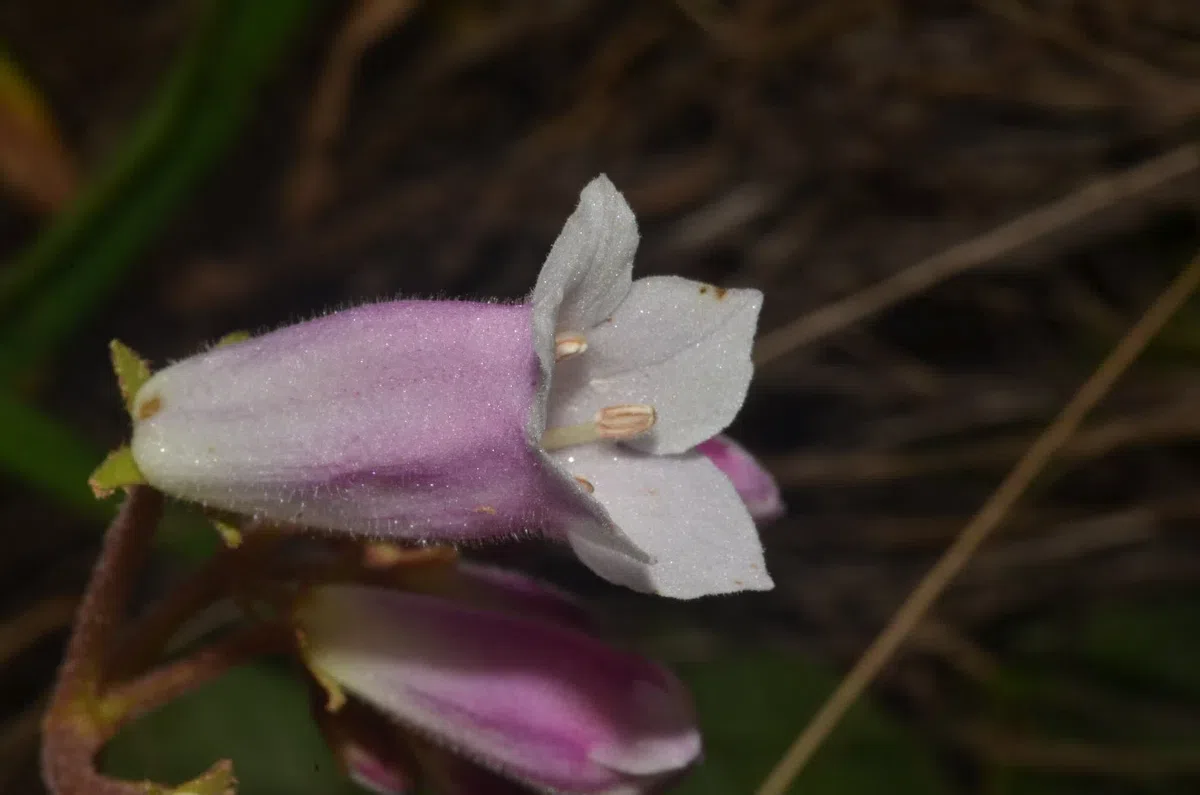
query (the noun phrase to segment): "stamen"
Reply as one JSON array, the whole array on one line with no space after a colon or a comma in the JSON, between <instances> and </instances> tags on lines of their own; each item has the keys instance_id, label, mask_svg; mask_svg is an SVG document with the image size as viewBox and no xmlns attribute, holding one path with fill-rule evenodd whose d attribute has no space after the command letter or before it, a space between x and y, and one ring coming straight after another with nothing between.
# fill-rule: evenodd
<instances>
[{"instance_id":1,"label":"stamen","mask_svg":"<svg viewBox=\"0 0 1200 795\"><path fill-rule=\"evenodd\" d=\"M544 450L551 451L602 440L624 440L633 438L650 430L656 422L656 412L652 405L640 404L624 404L604 408L597 412L593 422L548 429L544 433L541 440L541 445Z\"/></svg>"},{"instance_id":2,"label":"stamen","mask_svg":"<svg viewBox=\"0 0 1200 795\"><path fill-rule=\"evenodd\" d=\"M587 340L582 334L573 332L561 332L555 335L555 360L558 361L581 354L587 350Z\"/></svg>"},{"instance_id":3,"label":"stamen","mask_svg":"<svg viewBox=\"0 0 1200 795\"><path fill-rule=\"evenodd\" d=\"M588 494L594 493L595 489L594 485L591 482L584 478L576 475L574 478Z\"/></svg>"},{"instance_id":4,"label":"stamen","mask_svg":"<svg viewBox=\"0 0 1200 795\"><path fill-rule=\"evenodd\" d=\"M601 409L596 416L596 423L602 438L617 440L633 438L650 430L656 422L656 413L653 406L645 404L624 404Z\"/></svg>"}]
</instances>

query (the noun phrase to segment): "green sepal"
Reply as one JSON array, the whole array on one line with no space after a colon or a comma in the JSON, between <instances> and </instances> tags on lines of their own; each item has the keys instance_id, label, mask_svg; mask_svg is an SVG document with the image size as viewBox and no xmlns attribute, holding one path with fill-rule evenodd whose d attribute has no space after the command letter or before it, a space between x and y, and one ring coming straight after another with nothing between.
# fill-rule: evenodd
<instances>
[{"instance_id":1,"label":"green sepal","mask_svg":"<svg viewBox=\"0 0 1200 795\"><path fill-rule=\"evenodd\" d=\"M113 369L117 379L119 388L127 410L132 415L135 396L145 382L150 378L151 374L148 364L136 353L118 340L109 342Z\"/></svg>"},{"instance_id":2,"label":"green sepal","mask_svg":"<svg viewBox=\"0 0 1200 795\"><path fill-rule=\"evenodd\" d=\"M223 542L229 548L237 548L242 544L243 536L239 528L230 522L219 519L211 519L212 523Z\"/></svg>"},{"instance_id":3,"label":"green sepal","mask_svg":"<svg viewBox=\"0 0 1200 795\"><path fill-rule=\"evenodd\" d=\"M90 476L88 482L95 496L100 499L110 496L116 489L128 486L145 484L147 482L137 465L128 446L122 446L109 454Z\"/></svg>"},{"instance_id":4,"label":"green sepal","mask_svg":"<svg viewBox=\"0 0 1200 795\"><path fill-rule=\"evenodd\" d=\"M227 333L216 342L215 347L221 347L249 340L252 336L250 332L242 330Z\"/></svg>"}]
</instances>

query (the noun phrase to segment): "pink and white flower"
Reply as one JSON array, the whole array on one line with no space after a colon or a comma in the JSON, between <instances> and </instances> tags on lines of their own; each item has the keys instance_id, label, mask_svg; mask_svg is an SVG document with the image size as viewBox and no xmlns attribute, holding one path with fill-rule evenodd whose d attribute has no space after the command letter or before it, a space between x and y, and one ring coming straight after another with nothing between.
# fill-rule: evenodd
<instances>
[{"instance_id":1,"label":"pink and white flower","mask_svg":"<svg viewBox=\"0 0 1200 795\"><path fill-rule=\"evenodd\" d=\"M145 382L132 401L134 461L148 482L166 493L226 510L314 528L391 539L455 542L537 531L566 539L586 566L607 579L637 589L682 598L771 586L754 523L730 479L696 447L725 429L741 406L752 374L750 351L762 297L756 290L728 290L676 277L631 278L638 233L633 213L609 180L601 176L589 184L552 248L529 300L516 304L451 301L399 301L361 306L201 353L164 369Z\"/></svg>"}]
</instances>

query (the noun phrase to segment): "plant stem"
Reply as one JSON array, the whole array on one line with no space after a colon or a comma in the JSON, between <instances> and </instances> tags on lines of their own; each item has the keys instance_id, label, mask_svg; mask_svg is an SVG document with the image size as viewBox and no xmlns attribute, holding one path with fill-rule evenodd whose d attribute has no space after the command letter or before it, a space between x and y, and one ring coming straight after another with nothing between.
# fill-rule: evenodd
<instances>
[{"instance_id":1,"label":"plant stem","mask_svg":"<svg viewBox=\"0 0 1200 795\"><path fill-rule=\"evenodd\" d=\"M274 549L280 536L267 527L247 531L245 543L239 548L222 548L187 579L172 590L143 616L133 622L122 634L122 642L114 650L106 665L112 681L120 681L143 672L161 653L180 626L191 617L211 604L228 591L241 574L249 572L254 565Z\"/></svg>"},{"instance_id":2,"label":"plant stem","mask_svg":"<svg viewBox=\"0 0 1200 795\"><path fill-rule=\"evenodd\" d=\"M133 583L146 561L162 509L163 500L159 493L147 487L133 487L107 531L99 558L76 615L73 631L64 656L47 718L81 707L80 702L93 697L103 681L102 661L107 658L120 621L126 610Z\"/></svg>"},{"instance_id":3,"label":"plant stem","mask_svg":"<svg viewBox=\"0 0 1200 795\"><path fill-rule=\"evenodd\" d=\"M162 496L147 487L133 487L107 532L100 555L76 616L74 627L43 724L42 767L43 777L50 790L58 795L91 793L95 795L122 795L144 791L133 786L111 782L95 772L92 759L104 740L97 714L97 697L103 681L102 661L107 658L119 621L127 606L133 582L145 561L162 511Z\"/></svg>"},{"instance_id":4,"label":"plant stem","mask_svg":"<svg viewBox=\"0 0 1200 795\"><path fill-rule=\"evenodd\" d=\"M132 681L115 686L105 693L101 703L101 711L109 718L110 737L119 728L162 706L187 692L211 681L230 669L260 656L288 651L294 644L294 637L288 626L283 624L260 624L238 630L188 656L155 669Z\"/></svg>"}]
</instances>

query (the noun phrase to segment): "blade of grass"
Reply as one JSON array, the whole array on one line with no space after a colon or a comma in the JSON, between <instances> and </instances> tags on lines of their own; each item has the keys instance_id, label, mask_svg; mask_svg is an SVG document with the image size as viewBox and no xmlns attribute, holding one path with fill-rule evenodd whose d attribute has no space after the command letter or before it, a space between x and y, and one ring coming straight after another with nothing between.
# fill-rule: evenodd
<instances>
[{"instance_id":1,"label":"blade of grass","mask_svg":"<svg viewBox=\"0 0 1200 795\"><path fill-rule=\"evenodd\" d=\"M114 292L137 259L199 181L220 158L253 108L254 100L274 64L311 9L309 0L286 3L246 3L239 0L216 0L204 24L179 59L150 110L135 129L107 172L87 191L84 198L6 271L0 290L0 370L0 378L17 376L54 351L98 305Z\"/></svg>"},{"instance_id":2,"label":"blade of grass","mask_svg":"<svg viewBox=\"0 0 1200 795\"><path fill-rule=\"evenodd\" d=\"M59 424L5 392L0 391L0 427L5 431L0 436L0 468L60 503L81 517L105 522L111 517L114 507L96 499L87 485L88 476L101 459L100 455Z\"/></svg>"},{"instance_id":3,"label":"blade of grass","mask_svg":"<svg viewBox=\"0 0 1200 795\"><path fill-rule=\"evenodd\" d=\"M0 470L61 505L73 514L98 526L109 521L115 512L118 500L96 500L87 483L89 475L104 456L60 424L9 394L0 390L0 449ZM156 541L165 552L182 559L196 560L208 557L218 546L217 535L202 518L172 505L168 509Z\"/></svg>"}]
</instances>

